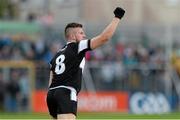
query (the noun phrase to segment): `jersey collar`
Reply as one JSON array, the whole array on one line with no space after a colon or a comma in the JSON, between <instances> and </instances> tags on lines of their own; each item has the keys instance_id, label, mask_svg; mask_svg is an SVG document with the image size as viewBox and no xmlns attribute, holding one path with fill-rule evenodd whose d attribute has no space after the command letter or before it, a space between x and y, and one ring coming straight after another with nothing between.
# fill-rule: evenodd
<instances>
[{"instance_id":1,"label":"jersey collar","mask_svg":"<svg viewBox=\"0 0 180 120\"><path fill-rule=\"evenodd\" d=\"M68 44L73 43L77 43L76 42L75 40L67 40L70 41L66 43Z\"/></svg>"}]
</instances>

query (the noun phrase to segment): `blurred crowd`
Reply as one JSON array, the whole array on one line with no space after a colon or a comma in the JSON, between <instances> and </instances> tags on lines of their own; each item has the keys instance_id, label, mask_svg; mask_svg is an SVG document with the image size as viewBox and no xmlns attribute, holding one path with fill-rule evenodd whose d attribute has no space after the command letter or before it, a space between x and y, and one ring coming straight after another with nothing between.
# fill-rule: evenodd
<instances>
[{"instance_id":1,"label":"blurred crowd","mask_svg":"<svg viewBox=\"0 0 180 120\"><path fill-rule=\"evenodd\" d=\"M90 71L92 75L95 85L99 90L135 90L139 89L144 90L151 90L157 85L162 83L164 73L161 71L165 66L168 61L168 59L165 47L161 46L157 44L152 44L144 45L140 43L136 42L124 42L120 40L113 43L111 42L100 48L93 51L91 51L86 54L86 58L90 64ZM49 70L48 72L49 67L48 63L53 56L65 43L61 41L56 41L48 42L42 38L36 40L32 40L26 36L20 36L16 37L4 34L0 36L0 61L6 61L10 60L15 61L31 61L35 64L36 68L36 72L35 85L36 89L47 89ZM5 74L1 69L0 74L0 110L13 111L19 111L17 110L25 111L29 110L28 103L29 105L30 87L31 89L30 82L27 71L22 69L15 69L11 68L9 72L10 77L6 80L3 79L3 75ZM173 58L173 64L177 63L180 56L177 51L180 51L179 47L176 47ZM95 69L103 63L105 63L101 68ZM145 68L150 69L150 71L145 71Z\"/></svg>"},{"instance_id":2,"label":"blurred crowd","mask_svg":"<svg viewBox=\"0 0 180 120\"><path fill-rule=\"evenodd\" d=\"M162 46L153 44L148 46L143 46L142 44L138 43L124 43L120 41L116 43L109 43L100 49L95 50L87 53L86 58L91 61L108 61L121 62L125 65L131 65L129 66L137 65L140 63L144 63L152 65L152 64L159 65L164 65L166 61L166 57L165 48ZM43 61L47 63L48 63L54 54L62 47L63 47L63 43L61 41L57 41L49 43L48 41L48 44L45 40L41 39L34 41L28 39L28 37L24 37L14 38L10 36L6 35L2 35L4 36L0 36L0 60L18 60L18 61L22 60Z\"/></svg>"},{"instance_id":3,"label":"blurred crowd","mask_svg":"<svg viewBox=\"0 0 180 120\"><path fill-rule=\"evenodd\" d=\"M4 36L0 36L0 60L11 60L15 61L28 60L36 61L37 60L41 60L47 62L51 59L54 53L59 49L60 45L55 42L54 44L54 42L50 44L46 44L43 40L40 39L35 41L30 40L26 37L13 38L13 37L6 35L2 35Z\"/></svg>"},{"instance_id":4,"label":"blurred crowd","mask_svg":"<svg viewBox=\"0 0 180 120\"><path fill-rule=\"evenodd\" d=\"M88 53L90 54L86 56L89 60L102 61L108 61L121 62L126 66L136 66L140 64L159 65L164 65L166 61L165 57L166 55L164 54L166 54L163 47L162 46L154 45L146 46L146 47L139 43L128 43L118 42L115 44L108 44L101 49L99 49L95 51Z\"/></svg>"}]
</instances>

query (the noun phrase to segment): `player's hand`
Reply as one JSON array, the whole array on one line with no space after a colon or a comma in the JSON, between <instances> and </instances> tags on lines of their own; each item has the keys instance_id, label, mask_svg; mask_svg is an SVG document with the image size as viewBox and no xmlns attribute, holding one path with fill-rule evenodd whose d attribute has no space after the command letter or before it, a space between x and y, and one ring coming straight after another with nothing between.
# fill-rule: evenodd
<instances>
[{"instance_id":1,"label":"player's hand","mask_svg":"<svg viewBox=\"0 0 180 120\"><path fill-rule=\"evenodd\" d=\"M125 12L125 10L119 7L117 7L114 11L115 18L116 17L120 19L124 16Z\"/></svg>"}]
</instances>

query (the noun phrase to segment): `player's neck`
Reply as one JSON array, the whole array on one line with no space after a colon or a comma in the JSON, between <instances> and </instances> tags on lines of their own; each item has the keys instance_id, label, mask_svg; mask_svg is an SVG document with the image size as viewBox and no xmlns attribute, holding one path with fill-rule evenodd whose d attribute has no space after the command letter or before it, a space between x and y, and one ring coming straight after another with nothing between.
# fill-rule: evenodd
<instances>
[{"instance_id":1,"label":"player's neck","mask_svg":"<svg viewBox=\"0 0 180 120\"><path fill-rule=\"evenodd\" d=\"M76 42L76 40L67 40L67 44L68 43Z\"/></svg>"}]
</instances>

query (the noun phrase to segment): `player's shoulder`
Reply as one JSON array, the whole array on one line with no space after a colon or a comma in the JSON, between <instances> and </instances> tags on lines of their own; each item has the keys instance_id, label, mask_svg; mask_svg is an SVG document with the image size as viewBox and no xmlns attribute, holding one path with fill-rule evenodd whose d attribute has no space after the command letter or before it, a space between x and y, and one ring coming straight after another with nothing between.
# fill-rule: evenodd
<instances>
[{"instance_id":1,"label":"player's shoulder","mask_svg":"<svg viewBox=\"0 0 180 120\"><path fill-rule=\"evenodd\" d=\"M85 39L80 41L79 40L78 45L84 44L88 44L89 40L90 39Z\"/></svg>"}]
</instances>

